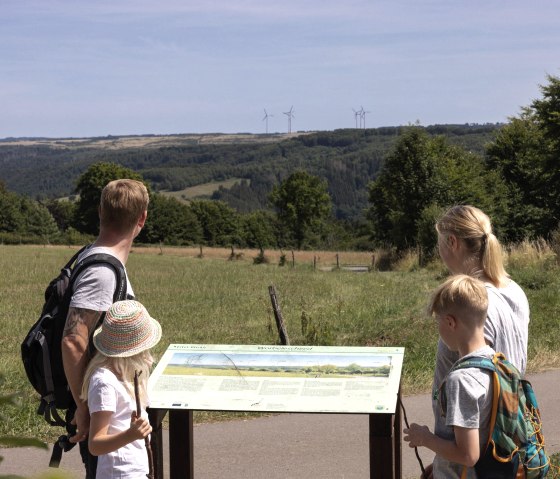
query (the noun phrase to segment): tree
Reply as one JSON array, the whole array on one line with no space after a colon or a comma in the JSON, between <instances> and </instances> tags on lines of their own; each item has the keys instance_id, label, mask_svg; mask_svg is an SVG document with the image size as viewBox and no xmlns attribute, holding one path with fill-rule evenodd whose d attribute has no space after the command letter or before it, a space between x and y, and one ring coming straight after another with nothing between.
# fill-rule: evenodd
<instances>
[{"instance_id":1,"label":"tree","mask_svg":"<svg viewBox=\"0 0 560 479\"><path fill-rule=\"evenodd\" d=\"M260 210L241 216L241 223L243 238L246 246L250 248L257 248L261 249L275 247L276 245L276 230L277 228L275 215L268 211Z\"/></svg>"},{"instance_id":2,"label":"tree","mask_svg":"<svg viewBox=\"0 0 560 479\"><path fill-rule=\"evenodd\" d=\"M401 136L394 149L389 155L378 176L369 186L369 200L371 204L368 215L373 227L373 236L376 241L394 246L400 251L418 245L420 228L438 207L446 207L453 204L466 203L476 205L490 214L501 207L503 202L499 201L500 196L505 190L498 175L485 172L483 159L451 144L443 136L431 137L422 129L414 127L409 129ZM422 240L424 244L433 243L434 239L426 238L426 229L422 228Z\"/></svg>"},{"instance_id":3,"label":"tree","mask_svg":"<svg viewBox=\"0 0 560 479\"><path fill-rule=\"evenodd\" d=\"M532 106L540 129L547 142L548 151L545 154L544 168L543 175L546 174L543 183L547 193L547 203L550 214L551 220L549 224L550 231L557 228L560 220L560 202L558 199L560 196L560 77L550 76L547 76L548 84L540 86L543 97L532 102Z\"/></svg>"},{"instance_id":4,"label":"tree","mask_svg":"<svg viewBox=\"0 0 560 479\"><path fill-rule=\"evenodd\" d=\"M546 235L551 228L551 216L548 205L549 190L542 187L549 182L548 177L550 173L546 167L546 160L548 147L547 142L539 126L534 112L529 109L524 109L523 113L517 118L512 118L509 123L498 132L494 141L487 146L486 161L488 169L497 173L502 177L507 188L505 199L508 205L504 220L503 232L505 241L519 241L525 238L533 238Z\"/></svg>"},{"instance_id":5,"label":"tree","mask_svg":"<svg viewBox=\"0 0 560 479\"><path fill-rule=\"evenodd\" d=\"M48 242L58 236L60 233L54 219L46 207L35 201L27 197L18 195L7 190L0 181L0 233L9 233L23 237L40 237Z\"/></svg>"},{"instance_id":6,"label":"tree","mask_svg":"<svg viewBox=\"0 0 560 479\"><path fill-rule=\"evenodd\" d=\"M105 185L111 181L125 178L143 181L141 176L132 170L113 163L108 163L100 162L90 166L86 172L79 177L77 184L76 191L80 197L78 201L76 213L76 225L79 230L85 233L92 234L97 234L99 225L98 209L101 196L101 192ZM150 190L146 183L149 192Z\"/></svg>"},{"instance_id":7,"label":"tree","mask_svg":"<svg viewBox=\"0 0 560 479\"><path fill-rule=\"evenodd\" d=\"M195 244L199 244L202 238L202 229L196 215L189 206L179 201L172 197L168 197L157 193L151 195L149 208L150 212L145 225L138 238L139 241L149 243L163 243L177 245L185 244L190 245Z\"/></svg>"},{"instance_id":8,"label":"tree","mask_svg":"<svg viewBox=\"0 0 560 479\"><path fill-rule=\"evenodd\" d=\"M507 198L508 206L504 221L504 229L509 240L516 241L526 238L546 237L557 227L560 220L560 152L560 77L548 76L548 84L540 86L543 97L534 101L531 105L523 108L519 116L510 119L510 123L503 127L486 150L488 168L501 175L507 186Z\"/></svg>"},{"instance_id":9,"label":"tree","mask_svg":"<svg viewBox=\"0 0 560 479\"><path fill-rule=\"evenodd\" d=\"M557 154L560 146L560 78L548 74L547 79L549 83L545 85L541 85L540 90L544 97L533 101L532 106L537 118L539 126L545 136L552 142Z\"/></svg>"},{"instance_id":10,"label":"tree","mask_svg":"<svg viewBox=\"0 0 560 479\"><path fill-rule=\"evenodd\" d=\"M274 187L269 197L276 210L278 219L287 234L285 241L294 242L298 249L301 249L305 241L310 235L318 233L331 212L332 204L327 188L327 182L304 171L296 171L278 185Z\"/></svg>"},{"instance_id":11,"label":"tree","mask_svg":"<svg viewBox=\"0 0 560 479\"><path fill-rule=\"evenodd\" d=\"M58 227L61 231L65 231L74 224L76 213L77 204L73 201L69 201L62 199L57 200L51 199L42 203L49 211L55 220Z\"/></svg>"},{"instance_id":12,"label":"tree","mask_svg":"<svg viewBox=\"0 0 560 479\"><path fill-rule=\"evenodd\" d=\"M37 236L43 238L47 243L61 234L54 219L46 207L37 202L26 197L21 197L20 202L20 210L24 220L24 228L22 232L24 234L32 236Z\"/></svg>"},{"instance_id":13,"label":"tree","mask_svg":"<svg viewBox=\"0 0 560 479\"><path fill-rule=\"evenodd\" d=\"M204 200L195 200L190 203L190 208L196 216L202 229L202 238L206 245L211 246L225 246L238 245L242 242L240 232L240 221L239 214L222 201Z\"/></svg>"},{"instance_id":14,"label":"tree","mask_svg":"<svg viewBox=\"0 0 560 479\"><path fill-rule=\"evenodd\" d=\"M3 182L0 181L0 232L15 233L22 231L24 219L20 211L20 201L18 195L7 190Z\"/></svg>"}]
</instances>

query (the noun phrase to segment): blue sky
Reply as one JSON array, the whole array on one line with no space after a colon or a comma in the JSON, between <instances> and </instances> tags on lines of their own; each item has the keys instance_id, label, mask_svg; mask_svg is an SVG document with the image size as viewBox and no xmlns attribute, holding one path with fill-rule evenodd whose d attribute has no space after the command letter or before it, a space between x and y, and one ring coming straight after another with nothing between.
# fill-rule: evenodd
<instances>
[{"instance_id":1,"label":"blue sky","mask_svg":"<svg viewBox=\"0 0 560 479\"><path fill-rule=\"evenodd\" d=\"M546 74L560 75L560 5L557 0L279 0L0 0L0 138L28 136L67 137L141 134L265 132L264 109L269 112L269 132L287 132L287 112L293 104L292 130L330 130L355 126L353 109L366 109L366 127L412 124L503 122L540 95L538 85L546 83Z\"/></svg>"}]
</instances>

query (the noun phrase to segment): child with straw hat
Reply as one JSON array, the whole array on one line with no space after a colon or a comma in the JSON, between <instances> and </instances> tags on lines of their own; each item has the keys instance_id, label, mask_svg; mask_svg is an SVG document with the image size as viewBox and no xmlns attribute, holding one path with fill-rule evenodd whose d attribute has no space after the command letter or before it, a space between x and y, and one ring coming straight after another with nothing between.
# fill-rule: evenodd
<instances>
[{"instance_id":1,"label":"child with straw hat","mask_svg":"<svg viewBox=\"0 0 560 479\"><path fill-rule=\"evenodd\" d=\"M152 430L147 417L147 381L153 360L149 350L158 343L161 337L161 326L155 319L151 318L145 307L137 301L127 300L114 303L109 309L102 324L94 333L93 340L97 353L92 359L87 367L82 388L81 398L87 400L90 413L89 449L92 455L99 456L96 478L101 479L119 478L134 479L147 476L149 469L145 440ZM136 410L136 399L132 383L135 373L139 373L139 401L142 411L139 417Z\"/></svg>"}]
</instances>

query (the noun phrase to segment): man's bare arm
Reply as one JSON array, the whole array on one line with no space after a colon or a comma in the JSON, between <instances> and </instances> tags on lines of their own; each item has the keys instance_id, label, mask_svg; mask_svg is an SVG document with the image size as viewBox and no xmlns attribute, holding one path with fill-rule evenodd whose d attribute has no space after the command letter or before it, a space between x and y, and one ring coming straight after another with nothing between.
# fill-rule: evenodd
<instances>
[{"instance_id":1,"label":"man's bare arm","mask_svg":"<svg viewBox=\"0 0 560 479\"><path fill-rule=\"evenodd\" d=\"M84 374L87 366L88 360L87 352L90 334L92 333L103 312L80 308L70 308L68 314L61 344L62 356L65 374L73 397L77 406L76 417L76 421L80 435L85 437L89 428L89 414L86 403L80 399L80 396Z\"/></svg>"}]
</instances>

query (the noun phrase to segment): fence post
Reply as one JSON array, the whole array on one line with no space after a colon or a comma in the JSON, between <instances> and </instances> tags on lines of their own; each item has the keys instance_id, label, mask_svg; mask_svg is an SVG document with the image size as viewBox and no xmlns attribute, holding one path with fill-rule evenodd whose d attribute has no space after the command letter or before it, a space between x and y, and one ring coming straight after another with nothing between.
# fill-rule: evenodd
<instances>
[{"instance_id":1,"label":"fence post","mask_svg":"<svg viewBox=\"0 0 560 479\"><path fill-rule=\"evenodd\" d=\"M269 288L269 292L275 317L280 339L282 345L288 345L290 344L286 328L278 302L275 289L272 284Z\"/></svg>"}]
</instances>

